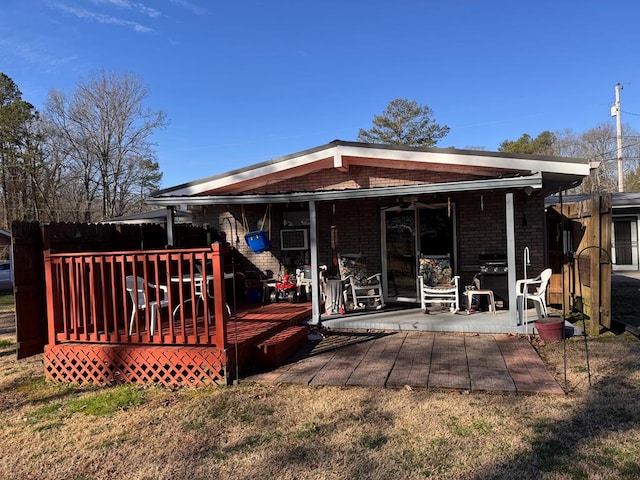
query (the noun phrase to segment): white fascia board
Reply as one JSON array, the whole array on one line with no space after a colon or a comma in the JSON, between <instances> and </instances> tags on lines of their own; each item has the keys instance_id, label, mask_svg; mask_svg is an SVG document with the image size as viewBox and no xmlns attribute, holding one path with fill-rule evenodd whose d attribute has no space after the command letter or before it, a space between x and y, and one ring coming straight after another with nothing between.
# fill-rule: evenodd
<instances>
[{"instance_id":1,"label":"white fascia board","mask_svg":"<svg viewBox=\"0 0 640 480\"><path fill-rule=\"evenodd\" d=\"M341 155L370 158L409 161L419 163L430 163L448 165L458 165L501 168L513 170L522 170L534 172L569 174L587 176L590 172L590 165L586 163L564 162L560 156L557 160L545 160L532 158L510 157L476 154L465 154L457 152L427 152L403 150L397 150L370 148L364 148L356 146L339 146L337 152Z\"/></svg>"},{"instance_id":2,"label":"white fascia board","mask_svg":"<svg viewBox=\"0 0 640 480\"><path fill-rule=\"evenodd\" d=\"M180 190L171 191L171 196L192 195L197 195L202 193L208 191L253 179L274 174L294 168L307 165L328 158L335 158L336 154L336 147L329 148L280 161L260 165L256 167L221 176L204 182L186 186Z\"/></svg>"}]
</instances>

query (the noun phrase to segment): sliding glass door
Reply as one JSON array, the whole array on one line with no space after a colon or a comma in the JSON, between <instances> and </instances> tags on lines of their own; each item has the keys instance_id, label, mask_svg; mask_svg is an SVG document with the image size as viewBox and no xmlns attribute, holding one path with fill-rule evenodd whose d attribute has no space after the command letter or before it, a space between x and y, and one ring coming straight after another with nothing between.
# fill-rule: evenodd
<instances>
[{"instance_id":1,"label":"sliding glass door","mask_svg":"<svg viewBox=\"0 0 640 480\"><path fill-rule=\"evenodd\" d=\"M386 290L388 298L400 301L415 301L416 297L416 243L415 210L388 210L384 212L385 216L386 236L383 246L386 250Z\"/></svg>"},{"instance_id":2,"label":"sliding glass door","mask_svg":"<svg viewBox=\"0 0 640 480\"><path fill-rule=\"evenodd\" d=\"M417 302L417 295L418 255L449 255L455 263L455 227L453 205L435 205L415 204L405 208L401 206L388 209L383 211L383 242L384 276L387 298L393 301Z\"/></svg>"}]
</instances>

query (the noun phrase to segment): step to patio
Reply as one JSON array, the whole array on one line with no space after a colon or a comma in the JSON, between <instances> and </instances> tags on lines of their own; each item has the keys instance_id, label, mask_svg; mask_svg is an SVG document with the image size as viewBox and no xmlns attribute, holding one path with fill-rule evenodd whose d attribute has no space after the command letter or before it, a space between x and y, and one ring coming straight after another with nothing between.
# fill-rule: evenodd
<instances>
[{"instance_id":1,"label":"step to patio","mask_svg":"<svg viewBox=\"0 0 640 480\"><path fill-rule=\"evenodd\" d=\"M257 365L268 367L275 367L283 365L297 350L303 346L307 339L307 327L303 326L291 326L284 329L260 343L256 345L254 353L254 360Z\"/></svg>"}]
</instances>

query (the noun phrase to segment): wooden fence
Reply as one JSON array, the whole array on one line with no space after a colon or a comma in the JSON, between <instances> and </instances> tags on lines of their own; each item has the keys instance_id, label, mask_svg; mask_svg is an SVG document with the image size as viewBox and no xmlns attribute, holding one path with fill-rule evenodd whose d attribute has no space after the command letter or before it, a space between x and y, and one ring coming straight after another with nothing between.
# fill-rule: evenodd
<instances>
[{"instance_id":1,"label":"wooden fence","mask_svg":"<svg viewBox=\"0 0 640 480\"><path fill-rule=\"evenodd\" d=\"M611 329L611 237L612 219L611 196L593 194L589 200L552 206L548 212L547 220L549 260L554 271L549 288L549 303L562 304L564 316L573 311L582 312L590 318L588 334L598 335L602 327Z\"/></svg>"}]
</instances>

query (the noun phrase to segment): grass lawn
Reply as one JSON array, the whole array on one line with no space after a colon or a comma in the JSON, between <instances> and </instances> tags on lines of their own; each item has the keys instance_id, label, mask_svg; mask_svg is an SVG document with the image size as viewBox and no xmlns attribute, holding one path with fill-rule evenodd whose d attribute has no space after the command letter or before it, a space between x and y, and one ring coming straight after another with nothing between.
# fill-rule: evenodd
<instances>
[{"instance_id":1,"label":"grass lawn","mask_svg":"<svg viewBox=\"0 0 640 480\"><path fill-rule=\"evenodd\" d=\"M154 386L76 387L44 382L41 357L15 361L13 315L0 313L0 478L5 479L360 479L640 479L640 342L630 334L607 334L588 340L589 366L587 370L584 340L578 337L561 344L535 345L561 385L565 385L565 357L567 396L517 396L402 389L277 386L242 383L235 387L172 390Z\"/></svg>"}]
</instances>

